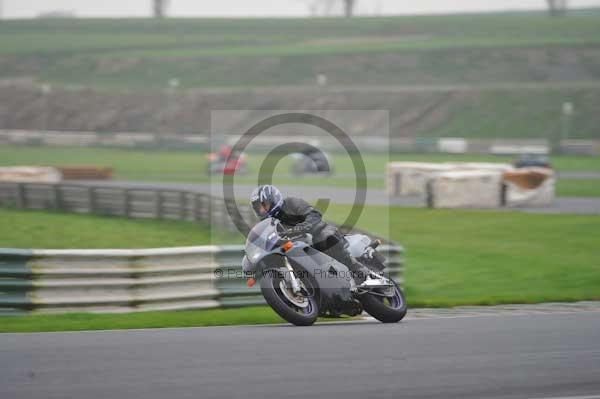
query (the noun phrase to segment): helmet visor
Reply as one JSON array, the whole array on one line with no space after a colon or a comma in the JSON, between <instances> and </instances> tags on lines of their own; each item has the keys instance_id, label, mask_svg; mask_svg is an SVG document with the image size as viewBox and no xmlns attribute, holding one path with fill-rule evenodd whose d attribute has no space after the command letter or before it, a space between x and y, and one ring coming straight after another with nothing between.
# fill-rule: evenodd
<instances>
[{"instance_id":1,"label":"helmet visor","mask_svg":"<svg viewBox=\"0 0 600 399\"><path fill-rule=\"evenodd\" d=\"M259 200L252 202L252 207L257 217L261 218L261 219L266 217L267 213L267 212L265 208Z\"/></svg>"}]
</instances>

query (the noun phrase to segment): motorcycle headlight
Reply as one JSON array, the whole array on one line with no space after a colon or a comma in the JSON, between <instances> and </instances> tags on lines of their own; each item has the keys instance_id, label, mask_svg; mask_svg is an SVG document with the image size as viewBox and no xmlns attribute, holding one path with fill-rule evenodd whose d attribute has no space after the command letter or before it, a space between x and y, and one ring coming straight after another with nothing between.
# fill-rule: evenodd
<instances>
[{"instance_id":1,"label":"motorcycle headlight","mask_svg":"<svg viewBox=\"0 0 600 399\"><path fill-rule=\"evenodd\" d=\"M266 249L269 251L273 249L278 244L279 238L279 237L276 232L272 232L267 238L265 245Z\"/></svg>"}]
</instances>

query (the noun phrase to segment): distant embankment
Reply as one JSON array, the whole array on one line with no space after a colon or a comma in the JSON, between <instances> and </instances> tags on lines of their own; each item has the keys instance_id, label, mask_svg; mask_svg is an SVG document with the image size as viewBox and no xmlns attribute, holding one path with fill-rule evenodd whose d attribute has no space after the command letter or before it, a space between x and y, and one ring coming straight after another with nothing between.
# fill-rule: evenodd
<instances>
[{"instance_id":1,"label":"distant embankment","mask_svg":"<svg viewBox=\"0 0 600 399\"><path fill-rule=\"evenodd\" d=\"M210 130L210 111L222 109L276 109L389 110L391 135L397 137L531 138L557 139L561 133L561 106L568 101L575 106L569 129L572 138L600 138L600 115L597 111L600 100L600 81L585 82L500 84L471 86L461 85L429 86L372 86L345 88L286 87L280 88L114 91L83 88L47 88L30 83L6 82L0 84L0 128L9 129L114 132L152 132L184 134L208 134ZM383 122L378 120L365 120L350 133L356 135L368 135ZM233 120L228 130L235 133L238 126Z\"/></svg>"}]
</instances>

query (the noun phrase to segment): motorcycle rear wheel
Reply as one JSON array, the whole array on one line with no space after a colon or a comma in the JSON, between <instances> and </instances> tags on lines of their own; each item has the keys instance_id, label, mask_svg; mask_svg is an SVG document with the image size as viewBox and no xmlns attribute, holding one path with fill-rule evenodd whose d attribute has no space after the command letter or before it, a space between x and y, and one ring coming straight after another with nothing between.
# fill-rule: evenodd
<instances>
[{"instance_id":1,"label":"motorcycle rear wheel","mask_svg":"<svg viewBox=\"0 0 600 399\"><path fill-rule=\"evenodd\" d=\"M376 319L384 323L394 323L398 322L404 318L407 312L407 303L403 292L395 281L391 280L394 284L394 297L387 297L366 293L360 297L360 301L365 311Z\"/></svg>"}]
</instances>

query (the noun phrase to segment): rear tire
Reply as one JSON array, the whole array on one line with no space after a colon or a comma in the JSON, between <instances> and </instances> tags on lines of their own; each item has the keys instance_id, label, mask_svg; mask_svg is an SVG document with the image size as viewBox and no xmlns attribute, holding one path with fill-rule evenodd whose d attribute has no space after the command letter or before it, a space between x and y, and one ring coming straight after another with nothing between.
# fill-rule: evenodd
<instances>
[{"instance_id":1,"label":"rear tire","mask_svg":"<svg viewBox=\"0 0 600 399\"><path fill-rule=\"evenodd\" d=\"M395 287L395 295L389 303L386 303L389 298L366 293L360 297L360 301L362 304L365 311L376 319L384 323L394 323L398 322L404 318L407 312L407 304L404 294L396 282L392 280Z\"/></svg>"},{"instance_id":2,"label":"rear tire","mask_svg":"<svg viewBox=\"0 0 600 399\"><path fill-rule=\"evenodd\" d=\"M297 326L308 326L314 324L317 319L319 314L319 310L317 302L314 296L307 297L308 305L306 308L300 308L289 302L280 291L279 283L287 269L273 269L266 272L260 280L260 285L262 294L266 301L273 309L277 314L287 321Z\"/></svg>"}]
</instances>

